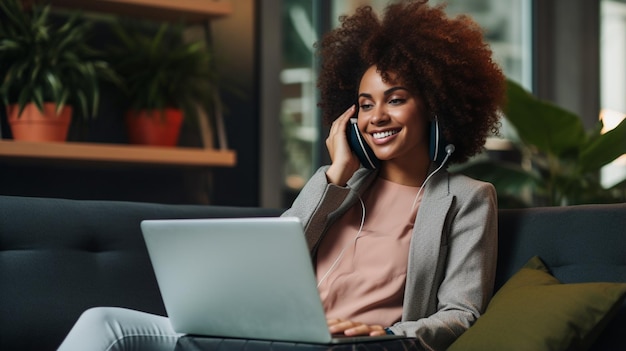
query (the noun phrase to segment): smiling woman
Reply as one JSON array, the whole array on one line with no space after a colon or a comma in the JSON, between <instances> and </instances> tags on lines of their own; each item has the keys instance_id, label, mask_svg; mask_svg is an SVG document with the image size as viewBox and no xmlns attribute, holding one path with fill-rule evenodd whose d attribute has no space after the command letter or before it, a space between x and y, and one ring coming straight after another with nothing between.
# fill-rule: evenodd
<instances>
[{"instance_id":1,"label":"smiling woman","mask_svg":"<svg viewBox=\"0 0 626 351\"><path fill-rule=\"evenodd\" d=\"M428 159L428 118L425 114L423 103L417 92L411 92L402 86L398 85L397 78L389 82L385 82L376 66L371 66L364 74L360 82L358 98L359 110L358 125L366 140L380 160L384 160L385 167L381 169L381 177L402 184L413 186L420 186L424 180L423 177L401 177L406 172L389 173L395 170L422 167L410 173L425 174L429 162L414 162L420 159Z\"/></svg>"},{"instance_id":2,"label":"smiling woman","mask_svg":"<svg viewBox=\"0 0 626 351\"><path fill-rule=\"evenodd\" d=\"M480 151L488 134L496 130L500 108L504 98L504 76L484 41L481 29L468 16L448 17L440 6L429 6L426 1L406 1L390 5L381 17L369 7L360 7L353 15L340 17L340 26L323 37L316 47L322 63L318 83L323 118L331 125L326 141L331 163L320 168L309 180L284 216L296 216L302 220L317 269L320 291L332 332L350 335L379 335L384 332L416 338L427 349L443 350L471 325L483 311L490 297L496 257L495 194L493 185L446 172L446 164L461 162ZM375 169L363 168L347 143L346 131L351 119L356 117L359 131L381 164ZM446 158L434 160L429 156L430 126L434 126L434 135L448 139Z\"/></svg>"},{"instance_id":3,"label":"smiling woman","mask_svg":"<svg viewBox=\"0 0 626 351\"><path fill-rule=\"evenodd\" d=\"M270 198L277 195L276 189L282 187L281 206L288 206L307 180L319 166L327 162L327 154L323 144L327 131L319 120L318 111L314 108L316 96L313 92L316 67L312 61L314 57L310 49L317 35L340 25L339 18L343 15L353 13L358 5L370 5L376 12L381 13L390 0L362 0L356 1L334 0L324 2L307 0L283 0L283 40L282 51L279 55L282 59L281 94L265 101L269 104L280 99L280 122L285 142L276 147L282 148L282 152L265 151L269 154L283 154L285 159L275 158L278 165L265 163L267 172L275 172L266 179L272 179L274 183L263 187L263 196L268 198L265 203L271 203ZM507 76L523 83L527 87L532 86L531 0L430 0L431 4L447 3L444 10L448 15L467 14L474 18L484 31L486 41L493 51L494 60L500 65ZM499 133L506 137L509 128L505 119ZM491 149L492 141L503 143L502 139L489 136L487 146ZM264 143L269 144L277 142L272 138L265 138ZM271 146L265 146L266 150L271 150Z\"/></svg>"},{"instance_id":4,"label":"smiling woman","mask_svg":"<svg viewBox=\"0 0 626 351\"><path fill-rule=\"evenodd\" d=\"M318 280L318 288L331 333L349 336L379 336L395 334L415 339L425 349L444 350L483 313L491 296L495 278L497 225L496 193L492 185L445 171L446 162L459 162L479 151L488 133L497 125L499 108L504 96L504 77L500 69L491 59L491 52L485 44L479 27L467 17L448 18L441 7L429 6L426 1L407 1L390 5L380 17L369 7L359 8L355 14L342 18L341 26L327 34L316 46L322 62L318 85L321 91L320 106L327 121L332 122L326 143L332 162L322 167L311 177L283 217L298 217L303 226ZM91 349L90 335L97 335L101 348L132 344L133 330L149 328L151 336L144 339L144 346L161 346L163 350L174 350L177 338L166 318L123 309L99 308L86 311L66 338L60 350ZM363 139L380 159L380 168L364 169L348 144L347 130L350 119L355 117ZM446 159L434 161L429 156L430 124L457 147L449 147ZM101 330L119 330L120 334L106 336Z\"/></svg>"}]
</instances>

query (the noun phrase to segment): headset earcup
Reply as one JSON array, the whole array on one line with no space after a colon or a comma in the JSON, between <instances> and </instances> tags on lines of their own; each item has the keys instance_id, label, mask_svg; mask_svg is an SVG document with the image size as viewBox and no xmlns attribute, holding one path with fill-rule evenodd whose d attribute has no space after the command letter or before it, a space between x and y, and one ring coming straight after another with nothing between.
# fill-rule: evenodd
<instances>
[{"instance_id":1,"label":"headset earcup","mask_svg":"<svg viewBox=\"0 0 626 351\"><path fill-rule=\"evenodd\" d=\"M351 148L356 155L359 159L362 165L366 168L371 169L377 169L380 165L380 161L376 157L373 151L365 141L362 137L358 131L357 125L352 123L347 126L348 127L347 132L348 142Z\"/></svg>"},{"instance_id":2,"label":"headset earcup","mask_svg":"<svg viewBox=\"0 0 626 351\"><path fill-rule=\"evenodd\" d=\"M446 151L445 149L448 143L439 129L438 121L436 117L434 120L430 122L430 128L429 153L430 159L436 162L442 162L446 155Z\"/></svg>"}]
</instances>

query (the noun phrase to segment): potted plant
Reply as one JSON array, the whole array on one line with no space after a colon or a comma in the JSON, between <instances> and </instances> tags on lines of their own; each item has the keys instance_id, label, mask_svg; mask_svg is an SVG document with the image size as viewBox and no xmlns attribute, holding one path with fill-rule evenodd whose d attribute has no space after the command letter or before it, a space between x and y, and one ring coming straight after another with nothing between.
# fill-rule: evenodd
<instances>
[{"instance_id":1,"label":"potted plant","mask_svg":"<svg viewBox=\"0 0 626 351\"><path fill-rule=\"evenodd\" d=\"M109 49L109 61L118 74L122 77L129 102L129 106L125 119L131 143L167 146L177 145L182 120L186 117L195 117L199 106L207 111L215 102L215 93L214 86L215 76L212 69L212 55L204 43L199 41L187 42L183 41L183 26L169 23L161 23L158 27L150 22L127 22L119 20L112 23L111 28L117 41L116 45Z\"/></svg>"},{"instance_id":2,"label":"potted plant","mask_svg":"<svg viewBox=\"0 0 626 351\"><path fill-rule=\"evenodd\" d=\"M80 20L79 13L74 13L61 23L55 24L50 17L50 6L34 6L30 8L24 8L21 0L7 0L0 2L0 74L1 81L0 94L6 107L8 120L14 139L34 141L65 141L73 112L77 110L85 117L95 116L98 108L99 90L99 79L103 77L115 79L114 73L86 42L90 28L89 24Z\"/></svg>"},{"instance_id":3,"label":"potted plant","mask_svg":"<svg viewBox=\"0 0 626 351\"><path fill-rule=\"evenodd\" d=\"M501 207L556 206L592 203L626 202L626 180L605 189L601 184L600 169L626 152L626 119L610 132L602 133L603 121L598 121L597 125L589 130L584 129L580 117L549 102L538 99L514 81L510 80L507 83L507 104L503 112L507 121L511 124L515 132L510 137L512 144L521 156L522 162L517 163L486 158L478 158L453 170L494 183L497 190Z\"/></svg>"}]
</instances>

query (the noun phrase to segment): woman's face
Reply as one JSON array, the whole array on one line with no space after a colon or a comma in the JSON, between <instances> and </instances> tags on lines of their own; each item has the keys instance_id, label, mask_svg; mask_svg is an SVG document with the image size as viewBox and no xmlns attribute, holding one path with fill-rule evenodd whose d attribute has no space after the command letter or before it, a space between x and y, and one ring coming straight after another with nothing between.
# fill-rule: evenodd
<instances>
[{"instance_id":1,"label":"woman's face","mask_svg":"<svg viewBox=\"0 0 626 351\"><path fill-rule=\"evenodd\" d=\"M358 116L358 127L366 140L376 155L381 161L408 162L407 164L415 164L418 159L428 159L428 141L427 134L428 120L424 115L424 108L422 100L419 96L402 85L393 81L394 75L390 74L392 81L384 82L376 67L372 66L362 76L359 88L358 103L359 107Z\"/></svg>"}]
</instances>

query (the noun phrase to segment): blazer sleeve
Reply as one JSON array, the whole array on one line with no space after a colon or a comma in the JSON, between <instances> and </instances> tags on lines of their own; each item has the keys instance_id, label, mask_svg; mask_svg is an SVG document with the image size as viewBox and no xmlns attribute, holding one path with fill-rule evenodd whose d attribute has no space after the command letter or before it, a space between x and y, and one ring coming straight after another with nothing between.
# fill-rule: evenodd
<instances>
[{"instance_id":1,"label":"blazer sleeve","mask_svg":"<svg viewBox=\"0 0 626 351\"><path fill-rule=\"evenodd\" d=\"M351 192L349 187L342 187L328 183L325 172L329 166L323 166L316 171L302 189L290 208L285 211L281 216L285 217L289 216L299 218L304 228L305 234L310 251L313 252L326 229L327 225L338 215L337 211Z\"/></svg>"}]
</instances>

